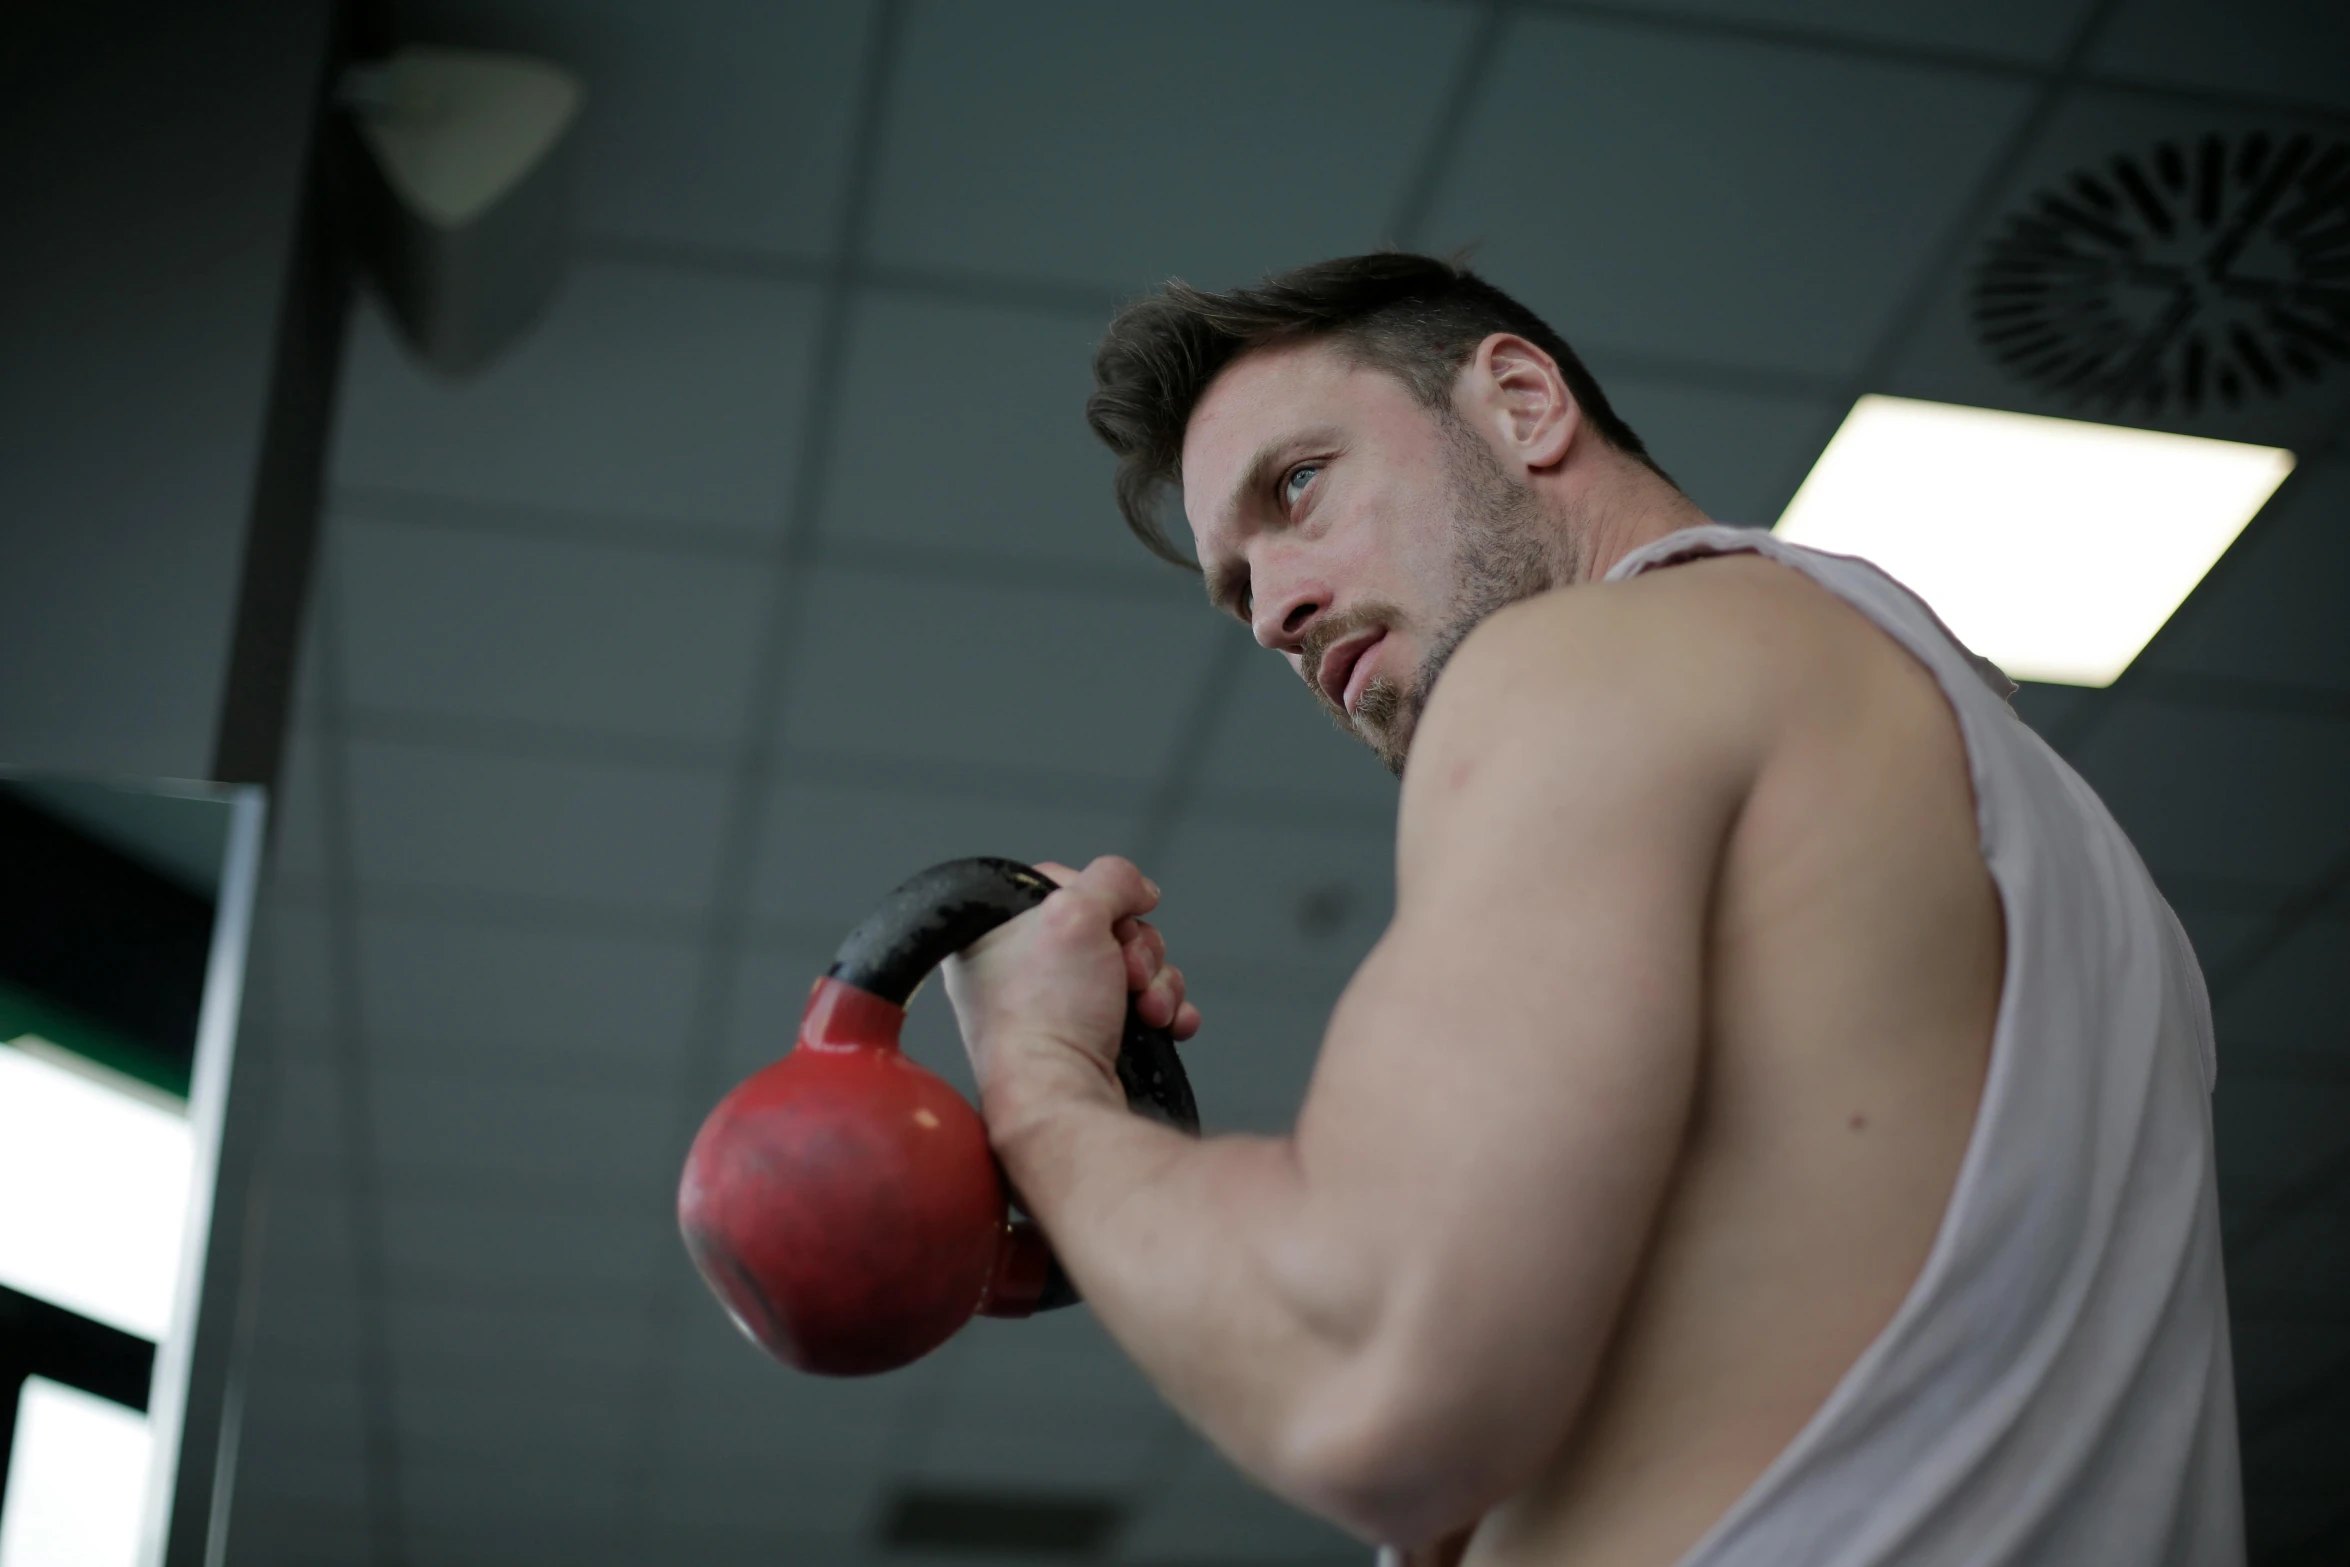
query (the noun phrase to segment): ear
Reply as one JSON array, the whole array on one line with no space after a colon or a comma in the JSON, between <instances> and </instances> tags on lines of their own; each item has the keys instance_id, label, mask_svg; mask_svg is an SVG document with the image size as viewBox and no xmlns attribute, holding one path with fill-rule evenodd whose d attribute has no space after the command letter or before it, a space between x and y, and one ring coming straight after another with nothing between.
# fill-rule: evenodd
<instances>
[{"instance_id":1,"label":"ear","mask_svg":"<svg viewBox=\"0 0 2350 1567\"><path fill-rule=\"evenodd\" d=\"M1481 421L1503 454L1536 471L1554 468L1567 457L1580 431L1581 411L1555 360L1541 347L1514 333L1495 333L1482 341L1466 369L1464 392L1471 418Z\"/></svg>"}]
</instances>

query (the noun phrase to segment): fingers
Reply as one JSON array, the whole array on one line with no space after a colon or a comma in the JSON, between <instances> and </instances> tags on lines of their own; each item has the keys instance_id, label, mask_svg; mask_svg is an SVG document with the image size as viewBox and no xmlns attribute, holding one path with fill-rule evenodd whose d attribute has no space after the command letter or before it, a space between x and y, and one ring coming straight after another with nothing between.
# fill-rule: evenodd
<instances>
[{"instance_id":1,"label":"fingers","mask_svg":"<svg viewBox=\"0 0 2350 1567\"><path fill-rule=\"evenodd\" d=\"M1059 921L1082 923L1104 918L1121 950L1127 988L1134 994L1136 1010L1147 1025L1172 1029L1179 1040L1196 1034L1201 1023L1197 1008L1185 1000L1185 982L1180 970L1167 963L1164 935L1141 917L1157 906L1161 892L1129 861L1117 856L1101 856L1079 873L1057 862L1040 862L1036 867L1063 888L1046 902L1058 906Z\"/></svg>"},{"instance_id":2,"label":"fingers","mask_svg":"<svg viewBox=\"0 0 2350 1567\"><path fill-rule=\"evenodd\" d=\"M1113 928L1113 936L1121 943L1126 963L1127 989L1138 991L1146 988L1165 961L1165 939L1155 928L1140 920L1131 917L1120 920Z\"/></svg>"},{"instance_id":3,"label":"fingers","mask_svg":"<svg viewBox=\"0 0 2350 1567\"><path fill-rule=\"evenodd\" d=\"M1106 855L1096 858L1066 886L1072 889L1088 891L1103 901L1115 917L1147 915L1156 905L1160 896L1158 887L1147 879L1132 862L1120 856Z\"/></svg>"}]
</instances>

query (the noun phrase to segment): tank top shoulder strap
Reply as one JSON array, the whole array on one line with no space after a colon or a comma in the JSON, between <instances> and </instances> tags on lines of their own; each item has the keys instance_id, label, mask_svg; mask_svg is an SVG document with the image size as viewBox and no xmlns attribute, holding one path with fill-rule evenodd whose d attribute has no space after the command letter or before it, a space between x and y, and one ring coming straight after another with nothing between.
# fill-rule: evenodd
<instances>
[{"instance_id":1,"label":"tank top shoulder strap","mask_svg":"<svg viewBox=\"0 0 2350 1567\"><path fill-rule=\"evenodd\" d=\"M1671 533L1630 552L1612 567L1604 580L1619 581L1689 560L1737 552L1756 553L1801 571L1863 612L1945 680L1954 669L1963 669L2004 704L2019 688L1995 664L1966 648L1921 598L1868 561L1795 545L1759 529L1708 524Z\"/></svg>"}]
</instances>

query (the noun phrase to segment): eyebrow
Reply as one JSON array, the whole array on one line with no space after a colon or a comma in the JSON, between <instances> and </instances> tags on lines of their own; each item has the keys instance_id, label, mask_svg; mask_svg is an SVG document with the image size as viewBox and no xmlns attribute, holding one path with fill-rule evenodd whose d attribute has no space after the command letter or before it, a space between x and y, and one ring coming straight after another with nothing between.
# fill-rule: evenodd
<instances>
[{"instance_id":1,"label":"eyebrow","mask_svg":"<svg viewBox=\"0 0 2350 1567\"><path fill-rule=\"evenodd\" d=\"M1228 508L1236 514L1246 505L1249 497L1267 490L1282 469L1302 450L1336 443L1339 433L1334 426L1319 426L1286 434L1261 446L1248 463L1228 499Z\"/></svg>"},{"instance_id":2,"label":"eyebrow","mask_svg":"<svg viewBox=\"0 0 2350 1567\"><path fill-rule=\"evenodd\" d=\"M1228 509L1237 516L1243 512L1252 496L1264 493L1300 451L1336 444L1340 435L1336 427L1324 425L1293 432L1263 444L1249 460L1228 499ZM1228 567L1203 576L1211 604L1224 613L1241 616L1237 601L1248 570Z\"/></svg>"}]
</instances>

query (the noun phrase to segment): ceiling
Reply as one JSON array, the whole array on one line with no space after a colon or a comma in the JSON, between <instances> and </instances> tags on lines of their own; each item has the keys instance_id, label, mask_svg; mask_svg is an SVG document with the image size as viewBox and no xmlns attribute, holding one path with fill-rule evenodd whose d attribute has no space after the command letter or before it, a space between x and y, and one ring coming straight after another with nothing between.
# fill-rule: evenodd
<instances>
[{"instance_id":1,"label":"ceiling","mask_svg":"<svg viewBox=\"0 0 2350 1567\"><path fill-rule=\"evenodd\" d=\"M1719 518L1768 524L1862 390L2067 412L2001 374L1965 333L1966 265L2002 215L2056 176L2164 138L2255 129L2350 139L2350 11L2328 0L1615 0L1611 3L970 4L757 0L454 0L405 8L410 37L521 48L573 64L588 80L577 263L540 329L510 357L463 385L418 370L369 307L353 326L292 759L257 943L248 1039L272 1063L266 1222L228 1557L234 1564L847 1563L921 1560L880 1542L891 1498L910 1485L1099 1500L1121 1510L1101 1560L1157 1564L1361 1562L1362 1547L1252 1490L1175 1422L1084 1313L976 1327L915 1369L863 1383L794 1378L763 1361L725 1322L687 1269L670 1214L683 1146L721 1091L787 1045L800 1001L838 936L902 874L949 855L1138 856L1169 891L1164 922L1210 1024L1189 1055L1212 1127L1279 1128L1297 1103L1326 1010L1386 912L1393 784L1245 640L1122 534L1080 412L1091 342L1116 302L1172 274L1215 285L1382 242L1461 246L1576 341L1661 461ZM2138 667L2106 694L2035 687L2019 703L2112 803L2196 937L2220 1016L2223 1189L2256 1560L2350 1560L2350 710L2350 372L2180 428L2291 445L2302 467ZM964 1082L934 995L917 1008L916 1052Z\"/></svg>"}]
</instances>

